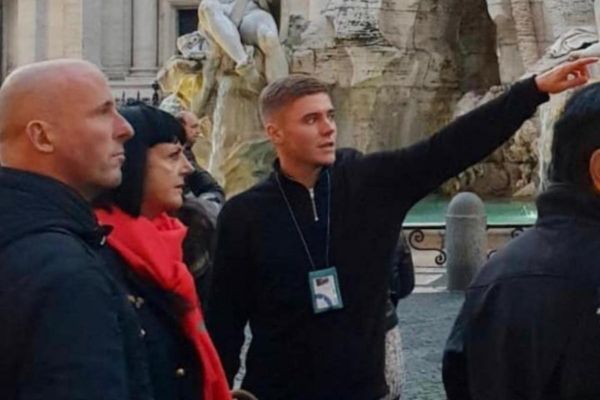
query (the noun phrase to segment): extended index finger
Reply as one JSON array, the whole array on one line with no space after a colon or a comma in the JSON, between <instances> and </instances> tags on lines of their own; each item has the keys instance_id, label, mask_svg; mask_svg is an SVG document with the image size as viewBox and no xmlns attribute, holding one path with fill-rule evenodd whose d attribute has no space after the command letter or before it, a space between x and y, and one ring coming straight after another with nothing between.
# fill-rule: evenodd
<instances>
[{"instance_id":1,"label":"extended index finger","mask_svg":"<svg viewBox=\"0 0 600 400\"><path fill-rule=\"evenodd\" d=\"M582 68L590 64L596 63L599 59L596 57L584 57L586 58L581 58L574 61L569 62L563 65L563 69L571 71L570 70Z\"/></svg>"}]
</instances>

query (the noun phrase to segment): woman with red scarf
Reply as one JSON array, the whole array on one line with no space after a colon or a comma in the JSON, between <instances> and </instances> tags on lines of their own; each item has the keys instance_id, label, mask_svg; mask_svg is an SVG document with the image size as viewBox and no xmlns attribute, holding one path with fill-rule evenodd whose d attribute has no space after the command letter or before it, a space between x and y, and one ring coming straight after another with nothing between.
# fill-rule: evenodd
<instances>
[{"instance_id":1,"label":"woman with red scarf","mask_svg":"<svg viewBox=\"0 0 600 400\"><path fill-rule=\"evenodd\" d=\"M120 187L99 199L96 213L101 224L112 227L103 255L115 279L123 284L124 293L138 317L137 336L130 345L136 349L128 361L126 374L139 377L144 393L132 393L131 398L151 398L157 400L230 400L231 395L219 358L205 327L202 313L193 278L182 260L182 243L187 230L179 220L168 215L181 207L184 179L193 169L182 152L186 134L179 122L168 113L140 103L124 107L120 111L134 129L135 135L125 146L125 162L123 166L123 179Z\"/></svg>"}]
</instances>

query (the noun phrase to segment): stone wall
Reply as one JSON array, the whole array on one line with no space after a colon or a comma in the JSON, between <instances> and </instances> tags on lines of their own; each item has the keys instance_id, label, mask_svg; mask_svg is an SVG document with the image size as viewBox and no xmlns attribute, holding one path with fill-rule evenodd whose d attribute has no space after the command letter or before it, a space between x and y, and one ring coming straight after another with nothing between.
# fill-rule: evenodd
<instances>
[{"instance_id":1,"label":"stone wall","mask_svg":"<svg viewBox=\"0 0 600 400\"><path fill-rule=\"evenodd\" d=\"M2 0L2 62L0 75L5 76L16 67L31 62L57 58L84 58L98 65L109 77L116 97L120 97L124 90L127 96L135 97L139 91L142 97L150 97L152 93L151 85L161 64L176 52L177 26L177 10L186 9L194 10L198 5L199 0Z\"/></svg>"},{"instance_id":2,"label":"stone wall","mask_svg":"<svg viewBox=\"0 0 600 400\"><path fill-rule=\"evenodd\" d=\"M487 14L484 0L415 1L389 0L333 0L322 5L319 18L309 20L309 15L291 14L292 27L288 34L288 43L292 50L292 71L315 74L333 85L338 118L340 145L356 147L364 151L373 151L404 146L423 138L447 122L451 117L455 103L466 90L482 90L499 82L494 27Z\"/></svg>"},{"instance_id":3,"label":"stone wall","mask_svg":"<svg viewBox=\"0 0 600 400\"><path fill-rule=\"evenodd\" d=\"M540 61L554 41L574 27L594 26L593 0L342 0L320 1L304 0L304 6L291 11L287 42L292 51L292 71L314 74L331 83L338 112L339 141L341 146L351 146L367 152L406 146L429 135L458 115L464 113L495 95L530 71L540 72ZM538 143L540 120L534 118L507 144L482 163L446 184L441 191L450 194L463 190L474 190L484 196L505 197L534 195L538 184Z\"/></svg>"}]
</instances>

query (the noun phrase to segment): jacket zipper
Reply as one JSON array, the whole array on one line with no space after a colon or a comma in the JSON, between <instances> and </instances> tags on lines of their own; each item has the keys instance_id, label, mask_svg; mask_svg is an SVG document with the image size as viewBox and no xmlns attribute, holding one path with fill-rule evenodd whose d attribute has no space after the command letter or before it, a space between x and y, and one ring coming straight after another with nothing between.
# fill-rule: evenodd
<instances>
[{"instance_id":1,"label":"jacket zipper","mask_svg":"<svg viewBox=\"0 0 600 400\"><path fill-rule=\"evenodd\" d=\"M319 221L316 205L315 201L314 188L309 188L311 189L308 189L312 207L314 217L314 221L317 222Z\"/></svg>"}]
</instances>

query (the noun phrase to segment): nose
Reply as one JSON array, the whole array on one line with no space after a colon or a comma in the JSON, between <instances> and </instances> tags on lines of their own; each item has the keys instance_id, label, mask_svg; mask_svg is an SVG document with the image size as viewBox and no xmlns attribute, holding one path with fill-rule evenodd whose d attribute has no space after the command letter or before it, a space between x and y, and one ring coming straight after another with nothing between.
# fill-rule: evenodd
<instances>
[{"instance_id":1,"label":"nose","mask_svg":"<svg viewBox=\"0 0 600 400\"><path fill-rule=\"evenodd\" d=\"M336 131L336 124L334 119L332 118L325 118L321 124L320 127L320 134L323 136L332 136Z\"/></svg>"},{"instance_id":2,"label":"nose","mask_svg":"<svg viewBox=\"0 0 600 400\"><path fill-rule=\"evenodd\" d=\"M130 139L134 135L134 131L132 127L126 119L122 115L117 112L115 112L114 132L116 137L124 142Z\"/></svg>"},{"instance_id":3,"label":"nose","mask_svg":"<svg viewBox=\"0 0 600 400\"><path fill-rule=\"evenodd\" d=\"M194 168L190 162L185 155L182 154L182 158L183 166L182 164L181 174L185 176L189 175L190 174L194 171Z\"/></svg>"}]
</instances>

